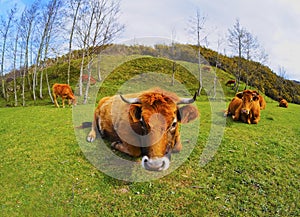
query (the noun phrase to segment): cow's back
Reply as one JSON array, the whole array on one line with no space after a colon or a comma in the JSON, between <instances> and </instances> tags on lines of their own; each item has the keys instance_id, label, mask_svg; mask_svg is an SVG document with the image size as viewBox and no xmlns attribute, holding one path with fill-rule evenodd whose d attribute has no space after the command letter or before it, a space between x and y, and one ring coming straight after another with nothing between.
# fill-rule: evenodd
<instances>
[{"instance_id":1,"label":"cow's back","mask_svg":"<svg viewBox=\"0 0 300 217\"><path fill-rule=\"evenodd\" d=\"M259 95L259 101L260 109L262 110L266 108L266 102L263 96Z\"/></svg>"}]
</instances>

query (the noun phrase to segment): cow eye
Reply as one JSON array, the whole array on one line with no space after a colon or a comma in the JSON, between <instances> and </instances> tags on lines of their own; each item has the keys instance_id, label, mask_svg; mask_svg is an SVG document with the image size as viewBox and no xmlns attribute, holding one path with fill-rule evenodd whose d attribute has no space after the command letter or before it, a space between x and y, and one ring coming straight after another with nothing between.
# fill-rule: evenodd
<instances>
[{"instance_id":1,"label":"cow eye","mask_svg":"<svg viewBox=\"0 0 300 217\"><path fill-rule=\"evenodd\" d=\"M171 125L170 128L170 130L174 130L176 128L177 124L177 120L175 119Z\"/></svg>"},{"instance_id":2,"label":"cow eye","mask_svg":"<svg viewBox=\"0 0 300 217\"><path fill-rule=\"evenodd\" d=\"M172 123L172 127L175 128L177 124L176 120L175 122Z\"/></svg>"},{"instance_id":3,"label":"cow eye","mask_svg":"<svg viewBox=\"0 0 300 217\"><path fill-rule=\"evenodd\" d=\"M146 127L146 124L142 116L139 121L141 122L139 123L143 126L141 127L144 128Z\"/></svg>"}]
</instances>

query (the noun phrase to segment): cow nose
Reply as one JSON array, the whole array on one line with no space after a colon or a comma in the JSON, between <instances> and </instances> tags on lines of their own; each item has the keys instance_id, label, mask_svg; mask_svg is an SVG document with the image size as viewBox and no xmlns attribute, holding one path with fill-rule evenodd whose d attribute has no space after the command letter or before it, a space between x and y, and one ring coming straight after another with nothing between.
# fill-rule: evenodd
<instances>
[{"instance_id":1,"label":"cow nose","mask_svg":"<svg viewBox=\"0 0 300 217\"><path fill-rule=\"evenodd\" d=\"M248 115L249 114L249 110L245 109L240 110L243 112L241 113L246 113Z\"/></svg>"},{"instance_id":2,"label":"cow nose","mask_svg":"<svg viewBox=\"0 0 300 217\"><path fill-rule=\"evenodd\" d=\"M169 161L168 157L157 158L153 159L147 157L149 156L144 156L141 163L143 168L147 169L145 170L156 171L162 171L168 169L170 164L170 159Z\"/></svg>"}]
</instances>

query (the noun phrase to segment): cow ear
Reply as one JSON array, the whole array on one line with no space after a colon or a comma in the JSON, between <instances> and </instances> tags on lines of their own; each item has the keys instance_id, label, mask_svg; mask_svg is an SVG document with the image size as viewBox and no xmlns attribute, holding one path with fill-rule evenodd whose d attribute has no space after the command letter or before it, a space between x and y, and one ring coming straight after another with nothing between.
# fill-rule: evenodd
<instances>
[{"instance_id":1,"label":"cow ear","mask_svg":"<svg viewBox=\"0 0 300 217\"><path fill-rule=\"evenodd\" d=\"M236 97L240 98L241 100L243 96L243 92L238 92L236 95Z\"/></svg>"},{"instance_id":2,"label":"cow ear","mask_svg":"<svg viewBox=\"0 0 300 217\"><path fill-rule=\"evenodd\" d=\"M255 101L259 100L259 94L255 91L253 94L253 100Z\"/></svg>"},{"instance_id":3,"label":"cow ear","mask_svg":"<svg viewBox=\"0 0 300 217\"><path fill-rule=\"evenodd\" d=\"M141 118L141 105L135 104L131 104L133 105L130 105L129 111L129 115L131 118L133 122L139 122Z\"/></svg>"},{"instance_id":4,"label":"cow ear","mask_svg":"<svg viewBox=\"0 0 300 217\"><path fill-rule=\"evenodd\" d=\"M199 115L198 109L195 106L191 105L187 105L178 109L177 116L178 121L184 124L196 119Z\"/></svg>"}]
</instances>

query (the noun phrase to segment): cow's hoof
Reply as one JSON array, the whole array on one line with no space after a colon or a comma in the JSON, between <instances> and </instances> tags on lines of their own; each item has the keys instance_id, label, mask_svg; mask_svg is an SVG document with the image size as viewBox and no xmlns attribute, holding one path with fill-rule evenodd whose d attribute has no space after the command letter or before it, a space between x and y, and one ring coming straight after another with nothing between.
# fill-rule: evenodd
<instances>
[{"instance_id":1,"label":"cow's hoof","mask_svg":"<svg viewBox=\"0 0 300 217\"><path fill-rule=\"evenodd\" d=\"M112 142L111 144L111 148L118 149L118 148L122 143L117 141L116 142Z\"/></svg>"},{"instance_id":2,"label":"cow's hoof","mask_svg":"<svg viewBox=\"0 0 300 217\"><path fill-rule=\"evenodd\" d=\"M86 140L89 142L93 142L95 139L95 137L91 136L87 136Z\"/></svg>"}]
</instances>

